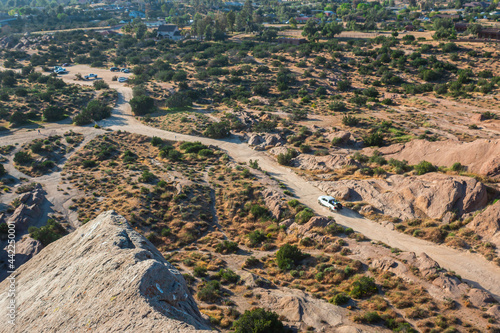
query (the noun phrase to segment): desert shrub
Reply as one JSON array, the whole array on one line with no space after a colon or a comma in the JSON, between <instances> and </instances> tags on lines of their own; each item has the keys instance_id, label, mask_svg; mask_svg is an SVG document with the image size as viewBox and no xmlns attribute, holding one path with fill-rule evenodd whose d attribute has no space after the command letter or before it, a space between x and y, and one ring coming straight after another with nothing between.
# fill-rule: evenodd
<instances>
[{"instance_id":1,"label":"desert shrub","mask_svg":"<svg viewBox=\"0 0 500 333\"><path fill-rule=\"evenodd\" d=\"M130 103L132 110L134 114L139 116L147 114L153 112L155 108L154 103L154 99L151 97L145 95L141 95L132 98L129 103Z\"/></svg>"},{"instance_id":2,"label":"desert shrub","mask_svg":"<svg viewBox=\"0 0 500 333\"><path fill-rule=\"evenodd\" d=\"M219 280L223 283L236 283L240 280L240 276L230 269L222 269L217 273L216 273L214 277Z\"/></svg>"},{"instance_id":3,"label":"desert shrub","mask_svg":"<svg viewBox=\"0 0 500 333\"><path fill-rule=\"evenodd\" d=\"M200 151L204 149L207 149L207 146L203 145L201 142L197 141L195 142L184 142L180 145L180 149L184 150L187 154L191 153L195 153L196 154Z\"/></svg>"},{"instance_id":4,"label":"desert shrub","mask_svg":"<svg viewBox=\"0 0 500 333\"><path fill-rule=\"evenodd\" d=\"M315 215L313 211L309 208L305 208L299 212L295 215L295 220L298 224L302 224L306 223Z\"/></svg>"},{"instance_id":5,"label":"desert shrub","mask_svg":"<svg viewBox=\"0 0 500 333\"><path fill-rule=\"evenodd\" d=\"M295 156L296 158L297 153L296 151L292 149L288 149L287 152L288 153L281 153L277 155L277 162L281 165L289 165L291 161Z\"/></svg>"},{"instance_id":6,"label":"desert shrub","mask_svg":"<svg viewBox=\"0 0 500 333\"><path fill-rule=\"evenodd\" d=\"M225 121L220 121L222 122L216 122L209 124L203 134L205 136L210 138L219 139L224 138L230 135L230 126L229 122Z\"/></svg>"},{"instance_id":7,"label":"desert shrub","mask_svg":"<svg viewBox=\"0 0 500 333\"><path fill-rule=\"evenodd\" d=\"M41 153L43 150L43 141L34 141L30 146L31 151L34 153Z\"/></svg>"},{"instance_id":8,"label":"desert shrub","mask_svg":"<svg viewBox=\"0 0 500 333\"><path fill-rule=\"evenodd\" d=\"M376 132L374 132L364 137L363 138L363 142L365 146L369 147L374 146L378 146L378 147L382 146L384 141L384 137L382 133L378 131Z\"/></svg>"},{"instance_id":9,"label":"desert shrub","mask_svg":"<svg viewBox=\"0 0 500 333\"><path fill-rule=\"evenodd\" d=\"M377 293L378 289L373 278L363 276L353 281L350 287L350 291L349 293L351 297L358 298L366 297L371 295Z\"/></svg>"},{"instance_id":10,"label":"desert shrub","mask_svg":"<svg viewBox=\"0 0 500 333\"><path fill-rule=\"evenodd\" d=\"M161 138L154 136L153 136L150 142L152 144L150 145L157 146L161 146L163 144L163 140Z\"/></svg>"},{"instance_id":11,"label":"desert shrub","mask_svg":"<svg viewBox=\"0 0 500 333\"><path fill-rule=\"evenodd\" d=\"M141 176L138 180L141 182L145 183L149 183L156 179L156 176L152 173L146 170L144 170Z\"/></svg>"},{"instance_id":12,"label":"desert shrub","mask_svg":"<svg viewBox=\"0 0 500 333\"><path fill-rule=\"evenodd\" d=\"M339 101L335 101L329 104L329 109L333 111L342 111L346 110L346 106L344 102Z\"/></svg>"},{"instance_id":13,"label":"desert shrub","mask_svg":"<svg viewBox=\"0 0 500 333\"><path fill-rule=\"evenodd\" d=\"M310 146L305 144L301 144L299 148L299 150L303 153L307 153L311 152L311 148Z\"/></svg>"},{"instance_id":14,"label":"desert shrub","mask_svg":"<svg viewBox=\"0 0 500 333\"><path fill-rule=\"evenodd\" d=\"M109 117L111 114L111 107L107 105L103 102L98 100L91 100L83 110L79 114L74 117L73 122L79 126L91 123L93 121L97 121Z\"/></svg>"},{"instance_id":15,"label":"desert shrub","mask_svg":"<svg viewBox=\"0 0 500 333\"><path fill-rule=\"evenodd\" d=\"M367 99L366 97L358 95L357 95L353 97L349 100L352 104L358 105L356 106L361 106L366 105Z\"/></svg>"},{"instance_id":16,"label":"desert shrub","mask_svg":"<svg viewBox=\"0 0 500 333\"><path fill-rule=\"evenodd\" d=\"M220 298L221 293L220 288L221 288L220 283L219 281L213 280L208 282L198 291L197 296L199 300L210 303L214 303L218 301Z\"/></svg>"},{"instance_id":17,"label":"desert shrub","mask_svg":"<svg viewBox=\"0 0 500 333\"><path fill-rule=\"evenodd\" d=\"M0 164L0 177L1 177L7 174L6 170L3 164Z\"/></svg>"},{"instance_id":18,"label":"desert shrub","mask_svg":"<svg viewBox=\"0 0 500 333\"><path fill-rule=\"evenodd\" d=\"M383 320L381 316L376 312L367 312L360 316L355 316L354 319L355 322L359 322L363 323L372 324Z\"/></svg>"},{"instance_id":19,"label":"desert shrub","mask_svg":"<svg viewBox=\"0 0 500 333\"><path fill-rule=\"evenodd\" d=\"M350 299L351 298L347 295L343 293L338 293L340 294L337 294L330 299L329 302L335 305L342 305L347 303Z\"/></svg>"},{"instance_id":20,"label":"desert shrub","mask_svg":"<svg viewBox=\"0 0 500 333\"><path fill-rule=\"evenodd\" d=\"M236 253L239 249L238 244L235 242L224 240L224 241L220 243L215 246L215 251L218 253L228 254L231 253Z\"/></svg>"},{"instance_id":21,"label":"desert shrub","mask_svg":"<svg viewBox=\"0 0 500 333\"><path fill-rule=\"evenodd\" d=\"M65 230L59 223L52 219L48 219L46 225L38 228L34 226L29 227L28 231L33 239L40 241L45 247L52 242L60 238L65 234Z\"/></svg>"},{"instance_id":22,"label":"desert shrub","mask_svg":"<svg viewBox=\"0 0 500 333\"><path fill-rule=\"evenodd\" d=\"M43 117L44 121L50 122L53 121L58 121L64 118L65 117L64 112L64 110L60 107L49 105L48 107L43 110Z\"/></svg>"},{"instance_id":23,"label":"desert shrub","mask_svg":"<svg viewBox=\"0 0 500 333\"><path fill-rule=\"evenodd\" d=\"M437 169L433 164L429 162L424 160L425 161L422 161L418 164L414 166L414 170L416 171L417 175L423 175L423 174L436 171Z\"/></svg>"},{"instance_id":24,"label":"desert shrub","mask_svg":"<svg viewBox=\"0 0 500 333\"><path fill-rule=\"evenodd\" d=\"M84 160L83 162L82 160L82 164L83 168L92 168L96 166L97 164L97 162L93 160Z\"/></svg>"},{"instance_id":25,"label":"desert shrub","mask_svg":"<svg viewBox=\"0 0 500 333\"><path fill-rule=\"evenodd\" d=\"M258 245L267 239L267 236L260 230L254 230L248 234L248 238L250 242L250 246L254 247Z\"/></svg>"},{"instance_id":26,"label":"desert shrub","mask_svg":"<svg viewBox=\"0 0 500 333\"><path fill-rule=\"evenodd\" d=\"M285 270L289 270L294 268L298 262L305 258L307 256L303 252L299 250L295 245L285 244L279 249L276 255L277 264L280 269Z\"/></svg>"},{"instance_id":27,"label":"desert shrub","mask_svg":"<svg viewBox=\"0 0 500 333\"><path fill-rule=\"evenodd\" d=\"M263 218L268 216L269 214L269 212L267 208L259 205L257 204L255 204L251 207L250 211L252 215L256 218Z\"/></svg>"},{"instance_id":28,"label":"desert shrub","mask_svg":"<svg viewBox=\"0 0 500 333\"><path fill-rule=\"evenodd\" d=\"M107 89L109 88L109 85L103 80L97 80L93 82L93 85L96 90Z\"/></svg>"},{"instance_id":29,"label":"desert shrub","mask_svg":"<svg viewBox=\"0 0 500 333\"><path fill-rule=\"evenodd\" d=\"M457 162L455 163L451 166L450 170L454 171L459 172L464 170L464 166L461 163Z\"/></svg>"},{"instance_id":30,"label":"desert shrub","mask_svg":"<svg viewBox=\"0 0 500 333\"><path fill-rule=\"evenodd\" d=\"M235 333L285 333L286 331L283 324L279 319L279 317L276 313L265 310L261 308L256 308L258 309L246 310L244 314L240 316L240 318L234 322L232 328Z\"/></svg>"},{"instance_id":31,"label":"desert shrub","mask_svg":"<svg viewBox=\"0 0 500 333\"><path fill-rule=\"evenodd\" d=\"M359 119L353 116L349 115L345 115L342 119L342 123L346 126L355 126L359 124Z\"/></svg>"},{"instance_id":32,"label":"desert shrub","mask_svg":"<svg viewBox=\"0 0 500 333\"><path fill-rule=\"evenodd\" d=\"M339 91L348 91L351 87L351 82L346 80L340 80L342 81L338 81L337 87Z\"/></svg>"},{"instance_id":33,"label":"desert shrub","mask_svg":"<svg viewBox=\"0 0 500 333\"><path fill-rule=\"evenodd\" d=\"M30 163L31 163L32 159L31 155L29 152L25 152L21 151L19 152L18 152L14 155L14 159L13 159L15 163L24 165Z\"/></svg>"},{"instance_id":34,"label":"desert shrub","mask_svg":"<svg viewBox=\"0 0 500 333\"><path fill-rule=\"evenodd\" d=\"M197 277L203 277L207 275L207 269L205 267L201 266L195 266L193 271L193 275Z\"/></svg>"}]
</instances>

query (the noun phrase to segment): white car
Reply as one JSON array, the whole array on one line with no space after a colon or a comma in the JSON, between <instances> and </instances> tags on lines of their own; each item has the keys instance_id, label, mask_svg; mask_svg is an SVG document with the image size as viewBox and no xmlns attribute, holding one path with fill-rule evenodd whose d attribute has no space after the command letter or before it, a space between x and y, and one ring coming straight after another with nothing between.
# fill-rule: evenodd
<instances>
[{"instance_id":1,"label":"white car","mask_svg":"<svg viewBox=\"0 0 500 333\"><path fill-rule=\"evenodd\" d=\"M99 77L95 74L88 74L87 76L90 78L96 78Z\"/></svg>"},{"instance_id":2,"label":"white car","mask_svg":"<svg viewBox=\"0 0 500 333\"><path fill-rule=\"evenodd\" d=\"M339 202L334 198L330 196L321 196L318 198L318 202L319 204L328 208L332 211L336 211L342 209L342 204Z\"/></svg>"},{"instance_id":3,"label":"white car","mask_svg":"<svg viewBox=\"0 0 500 333\"><path fill-rule=\"evenodd\" d=\"M127 82L128 80L128 78L124 77L120 77L119 79L118 77L118 82L123 83L123 82Z\"/></svg>"}]
</instances>

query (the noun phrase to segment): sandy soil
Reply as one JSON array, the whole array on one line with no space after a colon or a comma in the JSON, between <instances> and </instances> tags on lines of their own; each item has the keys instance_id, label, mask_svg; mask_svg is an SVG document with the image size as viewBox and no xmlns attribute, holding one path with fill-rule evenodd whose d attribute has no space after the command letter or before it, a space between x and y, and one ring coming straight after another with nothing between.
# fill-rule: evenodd
<instances>
[{"instance_id":1,"label":"sandy soil","mask_svg":"<svg viewBox=\"0 0 500 333\"><path fill-rule=\"evenodd\" d=\"M139 122L131 113L130 106L128 102L132 96L132 89L125 84L111 81L113 75L126 76L122 73L116 74L104 69L97 69L82 65L68 67L69 73L61 77L69 83L92 84L92 81L74 81L74 74L79 73L85 75L89 73L94 73L105 80L110 86L118 91L118 100L111 117L99 122L100 126L107 129L127 131L152 137L157 136L168 140L199 141L207 145L217 146L225 150L236 162L247 162L251 159L258 160L260 167L272 176L285 184L296 195L297 199L310 207L320 215L332 215L329 211L317 203L317 198L324 193L288 168L277 164L274 159L265 153L253 150L245 143L241 142L239 138L232 137L225 140L218 140L175 133L149 127ZM341 214L336 214L335 218L339 224L352 228L373 240L382 242L405 251L411 251L418 254L424 252L445 268L456 272L467 282L474 286L486 289L500 300L500 268L489 262L480 255L447 247L412 237L384 227L377 223L369 220L348 209L344 209ZM86 140L102 132L89 126L79 127L61 123L48 126L42 133L46 131L64 131L72 129L85 135ZM0 136L2 143L17 142L21 143L33 140L38 137L37 132L33 131L20 130L7 136ZM29 180L41 182L47 190L59 183L58 178L53 175L46 178L42 177L35 178L25 177ZM60 193L49 193L48 197L53 198L54 210L64 210L60 201L54 199Z\"/></svg>"}]
</instances>

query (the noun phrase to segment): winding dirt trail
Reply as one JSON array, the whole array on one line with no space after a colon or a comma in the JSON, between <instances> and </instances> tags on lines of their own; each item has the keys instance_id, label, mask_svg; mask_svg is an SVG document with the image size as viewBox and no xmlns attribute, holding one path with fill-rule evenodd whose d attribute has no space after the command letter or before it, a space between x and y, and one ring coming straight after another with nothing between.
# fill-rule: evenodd
<instances>
[{"instance_id":1,"label":"winding dirt trail","mask_svg":"<svg viewBox=\"0 0 500 333\"><path fill-rule=\"evenodd\" d=\"M236 162L247 162L251 159L258 160L259 166L273 177L286 184L299 200L321 215L332 215L329 211L317 203L317 199L323 192L288 168L280 165L266 153L254 150L237 138L218 140L181 134L162 130L144 125L133 117L128 102L132 96L132 89L110 79L114 75L108 71L83 66L79 66L82 73L96 73L106 81L110 86L118 91L118 100L111 117L99 122L100 126L114 130L120 130L152 137L157 136L164 139L175 141L199 141L207 145L213 145L225 150ZM487 290L500 300L500 268L485 259L480 255L461 250L454 249L412 237L384 227L377 223L367 219L345 208L341 213L334 216L338 224L350 227L375 241L380 241L404 251L411 251L419 254L424 252L445 268L456 272L467 282L474 286ZM20 143L37 138L36 132L25 132L19 131L7 137L0 137L1 145L6 140ZM77 130L87 136L92 136L103 132L90 127L84 127ZM50 126L51 130L68 130L74 126L62 124ZM73 81L74 75L68 75L63 78L69 83L92 84L87 81L82 82Z\"/></svg>"}]
</instances>

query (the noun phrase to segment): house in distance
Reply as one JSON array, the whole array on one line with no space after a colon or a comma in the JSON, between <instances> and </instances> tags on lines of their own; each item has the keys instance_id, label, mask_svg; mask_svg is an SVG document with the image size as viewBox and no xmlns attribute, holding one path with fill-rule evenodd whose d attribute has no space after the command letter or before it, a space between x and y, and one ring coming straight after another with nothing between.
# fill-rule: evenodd
<instances>
[{"instance_id":1,"label":"house in distance","mask_svg":"<svg viewBox=\"0 0 500 333\"><path fill-rule=\"evenodd\" d=\"M180 31L177 26L178 25L172 25L168 24L166 25L161 25L158 27L157 34L157 38L166 38L171 39L177 41L183 39L183 37L180 33Z\"/></svg>"}]
</instances>

